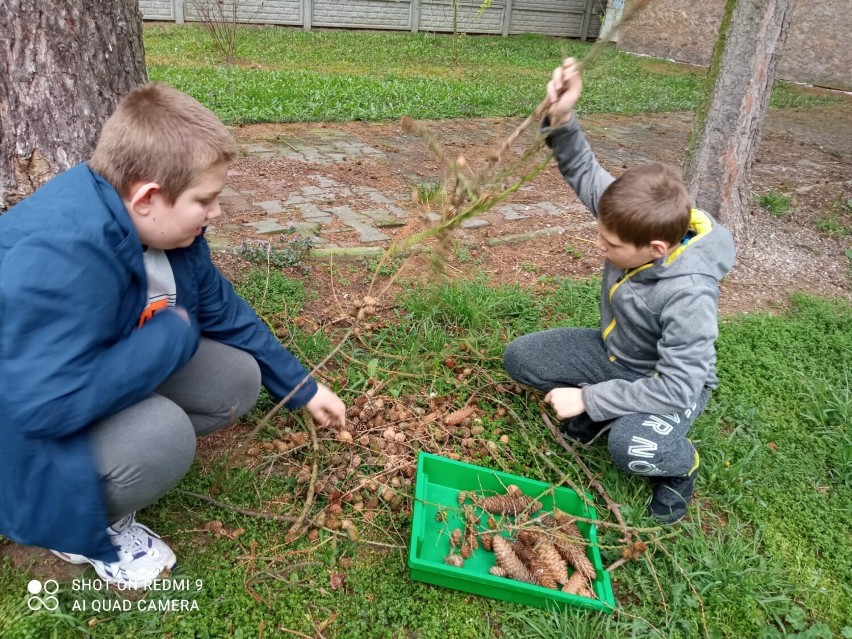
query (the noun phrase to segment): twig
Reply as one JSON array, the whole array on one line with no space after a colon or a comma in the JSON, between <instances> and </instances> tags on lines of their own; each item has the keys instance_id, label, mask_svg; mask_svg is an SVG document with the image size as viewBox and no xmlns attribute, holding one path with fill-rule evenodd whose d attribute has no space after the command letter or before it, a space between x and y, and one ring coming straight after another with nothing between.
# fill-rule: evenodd
<instances>
[{"instance_id":1,"label":"twig","mask_svg":"<svg viewBox=\"0 0 852 639\"><path fill-rule=\"evenodd\" d=\"M263 597L252 590L249 583L249 575L254 572L255 553L257 546L257 540L252 540L250 544L250 555L243 578L243 584L246 591L256 602L265 605L267 604Z\"/></svg>"},{"instance_id":2,"label":"twig","mask_svg":"<svg viewBox=\"0 0 852 639\"><path fill-rule=\"evenodd\" d=\"M650 0L634 0L625 8L619 21L602 37L596 42L586 55L577 65L578 73L591 66L597 58L610 43L623 26L630 22ZM500 160L511 145L517 140L519 136L535 122L541 121L550 105L550 100L546 97L533 111L510 135L506 137L497 150L488 155L489 167L493 167Z\"/></svg>"},{"instance_id":3,"label":"twig","mask_svg":"<svg viewBox=\"0 0 852 639\"><path fill-rule=\"evenodd\" d=\"M623 536L621 540L625 543L631 543L632 532L628 528L625 522L618 506L611 498L607 492L595 477L591 471L581 458L553 424L547 415L542 404L540 404L540 413L548 428L554 436L559 444L569 452L588 478L591 486L595 488L605 501L609 509L613 514L623 531Z\"/></svg>"},{"instance_id":4,"label":"twig","mask_svg":"<svg viewBox=\"0 0 852 639\"><path fill-rule=\"evenodd\" d=\"M710 637L707 625L706 613L703 600L700 595L700 594L687 574L674 557L658 540L652 540L656 547L658 547L666 556L670 558L675 566L685 579L697 600L700 606L702 622L705 637Z\"/></svg>"},{"instance_id":5,"label":"twig","mask_svg":"<svg viewBox=\"0 0 852 639\"><path fill-rule=\"evenodd\" d=\"M660 583L659 578L653 564L653 562L646 551L643 555L656 584L661 598L661 602L664 608L666 619L666 626L669 626L669 611L664 592ZM658 538L655 543L660 543Z\"/></svg>"},{"instance_id":6,"label":"twig","mask_svg":"<svg viewBox=\"0 0 852 639\"><path fill-rule=\"evenodd\" d=\"M313 451L313 460L311 476L307 494L302 511L285 537L285 543L292 543L298 536L302 525L308 512L309 512L312 506L315 493L316 482L318 473L318 464L319 450L315 426L311 416L308 414L306 419L311 439Z\"/></svg>"},{"instance_id":7,"label":"twig","mask_svg":"<svg viewBox=\"0 0 852 639\"><path fill-rule=\"evenodd\" d=\"M217 500L211 497L188 491L177 489L178 493L193 497L211 504L220 508L232 511L245 516L253 517L286 523L295 523L298 518L285 515L278 515L240 508ZM405 547L397 544L391 544L369 540L359 539L357 543L361 543L382 548L395 549L400 549ZM339 531L326 528L321 529L331 534L349 539L348 535L344 532Z\"/></svg>"},{"instance_id":8,"label":"twig","mask_svg":"<svg viewBox=\"0 0 852 639\"><path fill-rule=\"evenodd\" d=\"M606 572L611 572L628 562L630 560L622 558L614 562L604 570L608 571Z\"/></svg>"},{"instance_id":9,"label":"twig","mask_svg":"<svg viewBox=\"0 0 852 639\"><path fill-rule=\"evenodd\" d=\"M178 493L193 497L211 504L217 507L235 512L245 516L254 517L276 521L283 523L295 523L298 518L287 515L279 515L241 508L217 500L211 497L204 495L180 489L176 489Z\"/></svg>"}]
</instances>

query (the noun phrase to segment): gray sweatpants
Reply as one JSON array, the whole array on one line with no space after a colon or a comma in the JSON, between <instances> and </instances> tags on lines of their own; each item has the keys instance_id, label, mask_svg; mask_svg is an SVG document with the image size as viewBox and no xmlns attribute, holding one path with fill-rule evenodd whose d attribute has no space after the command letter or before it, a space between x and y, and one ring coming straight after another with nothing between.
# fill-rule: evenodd
<instances>
[{"instance_id":1,"label":"gray sweatpants","mask_svg":"<svg viewBox=\"0 0 852 639\"><path fill-rule=\"evenodd\" d=\"M634 380L642 378L642 374L610 361L598 329L557 328L522 336L510 343L504 352L504 365L510 376L522 384L547 392L558 387L579 387L614 379ZM709 398L710 391L705 387L693 405L680 414L658 415L638 413L617 418L612 423L608 438L608 447L614 463L625 472L639 475L683 477L691 471L697 460L695 449L687 438L687 434L696 417L702 413Z\"/></svg>"},{"instance_id":2,"label":"gray sweatpants","mask_svg":"<svg viewBox=\"0 0 852 639\"><path fill-rule=\"evenodd\" d=\"M93 452L106 498L108 523L112 523L133 512L154 502L175 486L188 470L195 456L196 437L212 433L247 413L258 399L261 381L260 369L254 358L245 352L202 337L196 354L184 367L169 377L150 397L91 426Z\"/></svg>"}]
</instances>

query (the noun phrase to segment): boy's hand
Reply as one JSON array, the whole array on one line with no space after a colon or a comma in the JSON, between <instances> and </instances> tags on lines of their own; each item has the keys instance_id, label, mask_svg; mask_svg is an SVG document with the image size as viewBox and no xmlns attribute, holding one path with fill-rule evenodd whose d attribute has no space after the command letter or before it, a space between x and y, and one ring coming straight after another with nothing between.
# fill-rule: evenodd
<instances>
[{"instance_id":1,"label":"boy's hand","mask_svg":"<svg viewBox=\"0 0 852 639\"><path fill-rule=\"evenodd\" d=\"M333 392L323 384L317 383L317 392L311 400L307 403L306 407L312 416L317 425L341 428L345 425L345 406L342 400Z\"/></svg>"},{"instance_id":2,"label":"boy's hand","mask_svg":"<svg viewBox=\"0 0 852 639\"><path fill-rule=\"evenodd\" d=\"M582 87L582 80L578 69L577 62L574 58L567 58L562 65L554 70L551 81L547 84L547 100L549 104L548 114L550 119L551 126L558 126L568 121L581 93Z\"/></svg>"},{"instance_id":3,"label":"boy's hand","mask_svg":"<svg viewBox=\"0 0 852 639\"><path fill-rule=\"evenodd\" d=\"M543 399L552 406L559 420L564 420L581 414L586 411L582 396L582 389L570 387L552 389Z\"/></svg>"}]
</instances>

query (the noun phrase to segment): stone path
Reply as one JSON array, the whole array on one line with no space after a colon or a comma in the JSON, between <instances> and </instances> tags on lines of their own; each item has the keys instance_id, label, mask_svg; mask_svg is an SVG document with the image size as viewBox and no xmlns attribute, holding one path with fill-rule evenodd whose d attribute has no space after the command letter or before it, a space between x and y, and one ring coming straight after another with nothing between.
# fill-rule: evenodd
<instances>
[{"instance_id":1,"label":"stone path","mask_svg":"<svg viewBox=\"0 0 852 639\"><path fill-rule=\"evenodd\" d=\"M229 185L221 194L224 217L208 231L208 239L215 251L235 251L246 238L273 242L296 234L310 239L317 257L325 257L339 248L342 256L360 254L353 247L388 247L397 229L418 216L432 223L441 218L413 203L409 186L427 182L439 183L441 178L434 158L419 138L406 134L386 136L370 144L342 130L308 125L296 135L282 134L271 140L242 141ZM506 232L506 242L525 238L525 233L518 233L517 223L532 218L546 218L550 233L562 232L562 227L553 225L565 213L566 205L544 200L525 203L505 203L495 207L485 215L465 221L461 226L468 231L490 227L494 230L506 221L514 224ZM283 166L296 166L299 178L296 184L274 172L258 184L245 185L259 167L276 162ZM368 172L386 177L397 176L396 180L381 179L382 184L393 183L394 188L368 186ZM521 187L527 201L535 188L531 184ZM422 177L424 167L431 167L432 176ZM372 255L382 251L370 250L363 254ZM536 229L535 235L542 235L541 229Z\"/></svg>"},{"instance_id":2,"label":"stone path","mask_svg":"<svg viewBox=\"0 0 852 639\"><path fill-rule=\"evenodd\" d=\"M206 234L214 251L236 252L247 240L280 247L296 236L310 239L316 257L380 254L396 238L413 231L401 228L414 223L418 230L439 219L436 210L412 202L412 192L425 185L442 183L443 175L435 155L419 137L403 132L398 123L374 124L360 122L344 124L258 125L239 130L240 155L230 171L229 184L220 197L224 214ZM816 110L775 109L766 121L759 158L754 170L755 188L781 188L800 195L820 184L836 184L839 176L847 176L849 158L848 136L825 133L849 130L849 117L829 111L815 124ZM594 240L594 222L552 165L502 203L463 224L458 237L472 245L497 245L566 232ZM636 116L589 116L582 124L601 164L616 175L629 166L652 160L679 165L692 121L690 113L667 113ZM462 153L473 165L518 125L519 120L435 121L427 125L452 157ZM512 149L518 154L527 148L523 137ZM814 129L808 138L802 133Z\"/></svg>"}]
</instances>

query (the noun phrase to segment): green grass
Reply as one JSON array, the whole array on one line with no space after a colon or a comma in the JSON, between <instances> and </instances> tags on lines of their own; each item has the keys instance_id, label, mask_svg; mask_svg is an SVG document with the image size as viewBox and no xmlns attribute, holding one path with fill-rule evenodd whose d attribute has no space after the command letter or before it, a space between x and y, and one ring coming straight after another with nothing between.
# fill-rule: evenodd
<instances>
[{"instance_id":1,"label":"green grass","mask_svg":"<svg viewBox=\"0 0 852 639\"><path fill-rule=\"evenodd\" d=\"M424 34L312 31L267 27L244 27L239 30L238 65L222 66L211 40L199 26L159 25L145 27L144 38L150 79L167 82L199 99L227 123L312 121L391 120L407 115L419 119L516 116L528 114L540 101L552 69L567 56L582 57L592 45L583 42L532 35L503 38L492 36L465 37L454 41L451 37ZM703 76L688 67L664 61L652 61L610 50L587 72L584 96L577 110L584 113L636 113L693 109L702 88ZM809 106L831 102L828 98L810 95L796 87L779 83L773 96L774 106Z\"/></svg>"},{"instance_id":2,"label":"green grass","mask_svg":"<svg viewBox=\"0 0 852 639\"><path fill-rule=\"evenodd\" d=\"M291 547L281 546L287 525L236 514L174 491L143 513L142 520L169 538L182 563L178 577L203 580L200 590L187 596L198 605L198 612L91 611L92 601L118 597L74 591L71 583L62 583L60 611L30 613L26 608L26 585L32 574L0 561L0 636L10 639L57 637L230 637L293 636L282 628L314 636L314 626L330 619L322 634L327 637L609 639L660 637L683 639L706 636L723 638L810 639L852 636L852 562L849 523L852 510L852 375L852 305L796 296L786 315L751 314L723 320L718 344L720 387L690 433L703 455L696 502L687 521L653 538L648 559L626 565L613 572L620 609L613 615L576 611L556 613L476 597L411 581L405 566L405 550L379 550L339 537L321 535L311 553L305 538ZM351 401L372 376L386 380L385 394L409 398L411 406L426 406L429 395L465 400L474 391L486 412L482 425L490 432L499 427L512 438L511 453L503 458L510 471L555 482L556 473L540 462L542 451L577 483L583 481L580 471L553 443L538 417L535 397L497 391L492 381L505 379L499 358L507 341L526 332L554 326L595 326L600 282L549 279L535 288L497 287L481 279L429 288L413 285L399 298L394 321L346 347L347 355L366 364L364 368L338 357L329 368L348 379L341 391ZM272 468L256 474L242 467L203 472L196 463L178 488L205 494L218 475L221 500L245 509L298 510L300 499L287 506L297 480ZM632 525L652 526L643 511L650 492L646 480L619 473L609 462L605 446L594 446L583 455ZM260 270L249 273L238 288L266 317L301 306L305 296L303 282ZM410 514L386 512L362 530L362 537L397 543L408 541ZM313 358L322 357L335 342L333 336L303 332L292 326L293 347ZM614 533L601 528L602 552L606 565L621 555ZM447 355L477 369L470 379L460 380L442 364ZM208 521L220 520L227 529L245 528L244 534L234 540L201 530ZM521 424L487 410L494 400L506 402L519 416ZM333 589L329 578L344 573L345 586ZM276 427L285 431L299 426L290 417ZM149 593L148 599L169 599L166 593Z\"/></svg>"},{"instance_id":3,"label":"green grass","mask_svg":"<svg viewBox=\"0 0 852 639\"><path fill-rule=\"evenodd\" d=\"M833 237L846 237L852 235L852 199L845 199L841 193L833 199L828 207L820 212L814 224L816 228Z\"/></svg>"},{"instance_id":4,"label":"green grass","mask_svg":"<svg viewBox=\"0 0 852 639\"><path fill-rule=\"evenodd\" d=\"M759 205L773 216L779 218L785 216L789 211L791 204L791 197L783 194L773 189L759 197Z\"/></svg>"}]
</instances>

